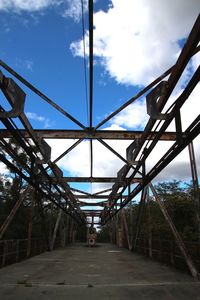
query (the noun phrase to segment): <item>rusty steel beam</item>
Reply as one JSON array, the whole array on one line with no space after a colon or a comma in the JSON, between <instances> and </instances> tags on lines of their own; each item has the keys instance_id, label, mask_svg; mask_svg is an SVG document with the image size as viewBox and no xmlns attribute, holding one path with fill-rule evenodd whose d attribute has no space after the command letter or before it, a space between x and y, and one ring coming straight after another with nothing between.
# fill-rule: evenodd
<instances>
[{"instance_id":1,"label":"rusty steel beam","mask_svg":"<svg viewBox=\"0 0 200 300\"><path fill-rule=\"evenodd\" d=\"M75 197L78 199L108 199L109 197L109 195L94 195L93 194L87 195L83 195L81 194L77 195L76 193ZM116 197L120 197L120 198L124 199L128 196L126 195L122 195L122 196L119 194L120 195L116 194Z\"/></svg>"},{"instance_id":2,"label":"rusty steel beam","mask_svg":"<svg viewBox=\"0 0 200 300\"><path fill-rule=\"evenodd\" d=\"M143 133L143 131L139 131L107 130L99 130L95 131L85 130L73 130L55 129L57 130L51 129L36 129L38 130L34 130L37 135L38 136L42 138L49 139L100 139L107 140L105 139L114 140L133 140L141 137ZM176 139L176 132L166 132L161 135L160 140L165 141L175 141ZM14 135L6 129L0 129L0 138L10 138ZM23 137L30 138L30 136L28 132L24 129L20 129L19 132ZM146 140L150 140L154 139L157 133L158 132L150 132L146 139Z\"/></svg>"},{"instance_id":3,"label":"rusty steel beam","mask_svg":"<svg viewBox=\"0 0 200 300\"><path fill-rule=\"evenodd\" d=\"M100 212L97 212L93 213L95 212L91 212L87 211L87 212L84 211L86 217L92 217L92 216L96 217L100 217Z\"/></svg>"},{"instance_id":4,"label":"rusty steel beam","mask_svg":"<svg viewBox=\"0 0 200 300\"><path fill-rule=\"evenodd\" d=\"M53 163L56 163L60 160L71 151L84 140L82 139L80 139L77 141L66 150L53 161Z\"/></svg>"},{"instance_id":5,"label":"rusty steel beam","mask_svg":"<svg viewBox=\"0 0 200 300\"><path fill-rule=\"evenodd\" d=\"M128 165L129 164L127 160L125 159L116 151L109 145L104 141L100 139L97 140L102 144L110 151L121 160L126 164ZM132 167L131 165L130 167Z\"/></svg>"},{"instance_id":6,"label":"rusty steel beam","mask_svg":"<svg viewBox=\"0 0 200 300\"><path fill-rule=\"evenodd\" d=\"M99 195L104 193L109 192L113 189L111 188L103 190L102 190L93 194L94 195Z\"/></svg>"},{"instance_id":7,"label":"rusty steel beam","mask_svg":"<svg viewBox=\"0 0 200 300\"><path fill-rule=\"evenodd\" d=\"M94 225L100 225L100 222L87 221L87 225L91 225L89 226Z\"/></svg>"},{"instance_id":8,"label":"rusty steel beam","mask_svg":"<svg viewBox=\"0 0 200 300\"><path fill-rule=\"evenodd\" d=\"M90 193L83 191L79 189L77 189L70 187L70 189L71 191L80 193L86 195L88 195L89 197ZM75 197L77 195L74 193Z\"/></svg>"},{"instance_id":9,"label":"rusty steel beam","mask_svg":"<svg viewBox=\"0 0 200 300\"><path fill-rule=\"evenodd\" d=\"M98 209L92 210L94 209L90 209L84 210L83 208L84 213L87 214L89 213L90 215L95 214L93 215L97 214L101 214L99 213L103 210L102 209Z\"/></svg>"},{"instance_id":10,"label":"rusty steel beam","mask_svg":"<svg viewBox=\"0 0 200 300\"><path fill-rule=\"evenodd\" d=\"M100 206L104 207L106 204L106 202L101 202L103 201L99 202L92 203L84 202L78 202L78 203L80 207L87 206L92 206L90 207L96 206Z\"/></svg>"},{"instance_id":11,"label":"rusty steel beam","mask_svg":"<svg viewBox=\"0 0 200 300\"><path fill-rule=\"evenodd\" d=\"M85 177L63 177L63 181L69 182L73 182L92 183L112 183L116 181L117 179L117 177ZM136 183L141 182L141 178L140 178L137 177L132 179L131 183ZM126 178L128 184L128 177L127 179ZM54 179L52 176L52 180Z\"/></svg>"}]
</instances>

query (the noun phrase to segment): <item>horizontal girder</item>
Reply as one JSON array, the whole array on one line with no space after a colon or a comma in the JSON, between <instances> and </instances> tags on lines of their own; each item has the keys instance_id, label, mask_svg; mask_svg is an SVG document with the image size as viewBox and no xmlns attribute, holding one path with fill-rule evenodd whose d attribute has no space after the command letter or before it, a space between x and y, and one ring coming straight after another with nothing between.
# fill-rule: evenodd
<instances>
[{"instance_id":1,"label":"horizontal girder","mask_svg":"<svg viewBox=\"0 0 200 300\"><path fill-rule=\"evenodd\" d=\"M34 130L34 131L39 137L47 139L95 139L128 140L133 140L137 138L141 138L143 131L126 131L120 130L122 131L112 130L95 130L97 131L89 130L64 130L60 129L58 130L54 130L44 129L46 130L36 129L38 130ZM161 135L160 140L167 141L172 141L176 140L176 133L174 132L166 132ZM0 137L3 138L10 138L14 135L10 132L6 129L0 129ZM25 137L30 137L29 133L26 130L22 129L18 131L20 132L20 134ZM147 140L151 140L155 137L156 133L157 132L152 132L147 136Z\"/></svg>"},{"instance_id":2,"label":"horizontal girder","mask_svg":"<svg viewBox=\"0 0 200 300\"><path fill-rule=\"evenodd\" d=\"M81 182L85 183L83 182L89 183L87 182L92 183L112 183L116 181L117 179L117 177L63 177L63 180L67 182ZM141 178L133 178L132 182L130 183L136 183L141 181Z\"/></svg>"}]
</instances>

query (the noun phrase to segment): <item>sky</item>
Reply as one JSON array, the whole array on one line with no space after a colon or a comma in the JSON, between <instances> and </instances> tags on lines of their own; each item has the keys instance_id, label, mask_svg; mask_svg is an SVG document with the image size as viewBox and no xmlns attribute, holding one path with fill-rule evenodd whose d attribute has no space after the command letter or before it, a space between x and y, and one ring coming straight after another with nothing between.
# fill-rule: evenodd
<instances>
[{"instance_id":1,"label":"sky","mask_svg":"<svg viewBox=\"0 0 200 300\"><path fill-rule=\"evenodd\" d=\"M200 0L185 1L181 0L153 0L114 0L110 1L102 0L95 0L94 5L94 91L93 126L97 125L104 118L132 97L140 90L174 64L197 17L200 9ZM0 58L79 121L88 127L87 104L84 71L81 7L81 0L0 0ZM79 129L78 126L56 111L22 85L26 94L25 113L35 129ZM148 119L145 96L127 108L104 125L101 129L142 130ZM89 141L84 141L58 163L65 175L78 176L89 176ZM123 163L95 140L94 145L94 176L116 176L116 172L122 167ZM191 180L188 152L186 148L155 180ZM183 129L199 114L197 99L200 88L199 84L182 110ZM199 64L199 54L190 61L170 100L172 102L180 94L188 80ZM71 140L47 140L52 148L52 161L75 141ZM155 150L147 161L147 169L151 168L170 146L169 142L159 142ZM88 79L88 23L87 1L83 1L84 8L87 78ZM130 141L109 141L108 143L124 157ZM78 187L94 192L107 186L103 185L79 185ZM199 171L200 162L199 151L195 151ZM198 137L195 141L195 150L200 146ZM168 130L174 130L173 123Z\"/></svg>"}]
</instances>

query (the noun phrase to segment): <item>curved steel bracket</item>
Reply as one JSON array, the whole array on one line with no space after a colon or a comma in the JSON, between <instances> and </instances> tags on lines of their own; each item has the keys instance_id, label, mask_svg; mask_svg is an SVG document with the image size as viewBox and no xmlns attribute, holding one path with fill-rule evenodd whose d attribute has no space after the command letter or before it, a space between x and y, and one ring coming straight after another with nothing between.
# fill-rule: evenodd
<instances>
[{"instance_id":1,"label":"curved steel bracket","mask_svg":"<svg viewBox=\"0 0 200 300\"><path fill-rule=\"evenodd\" d=\"M24 110L24 106L26 94L23 91L15 82L14 80L10 78L6 78L0 70L0 89L1 87L3 93L9 102L12 107L13 108L9 111L0 111L0 118L14 118L19 116Z\"/></svg>"},{"instance_id":2,"label":"curved steel bracket","mask_svg":"<svg viewBox=\"0 0 200 300\"><path fill-rule=\"evenodd\" d=\"M114 182L114 185L112 187L112 193L116 194L120 186L119 185L117 181L115 184Z\"/></svg>"},{"instance_id":3,"label":"curved steel bracket","mask_svg":"<svg viewBox=\"0 0 200 300\"><path fill-rule=\"evenodd\" d=\"M66 195L68 195L70 191L70 188L69 184L63 181L63 186L62 186L65 191Z\"/></svg>"},{"instance_id":4,"label":"curved steel bracket","mask_svg":"<svg viewBox=\"0 0 200 300\"><path fill-rule=\"evenodd\" d=\"M120 186L125 186L126 182L125 179L128 172L130 168L128 165L124 165L117 173L117 182L118 182Z\"/></svg>"},{"instance_id":5,"label":"curved steel bracket","mask_svg":"<svg viewBox=\"0 0 200 300\"><path fill-rule=\"evenodd\" d=\"M44 140L43 139L39 139L38 143L39 143L41 150L41 154L42 152L43 159L37 159L36 162L38 164L44 164L49 162L51 158L51 148L48 143Z\"/></svg>"},{"instance_id":6,"label":"curved steel bracket","mask_svg":"<svg viewBox=\"0 0 200 300\"><path fill-rule=\"evenodd\" d=\"M137 163L139 162L135 161L136 155L136 151L138 151L140 147L140 138L139 140L138 138L134 140L133 143L132 143L127 147L126 152L126 158L128 162L132 165L137 165Z\"/></svg>"},{"instance_id":7,"label":"curved steel bracket","mask_svg":"<svg viewBox=\"0 0 200 300\"><path fill-rule=\"evenodd\" d=\"M161 113L159 108L160 104L160 98L165 95L168 87L168 82L166 81L161 81L146 97L147 109L147 113L152 119L161 120L167 120L171 118L172 117L171 113Z\"/></svg>"},{"instance_id":8,"label":"curved steel bracket","mask_svg":"<svg viewBox=\"0 0 200 300\"><path fill-rule=\"evenodd\" d=\"M63 173L61 169L54 163L51 163L51 168L53 172L56 176L57 177L61 179L62 179L63 175Z\"/></svg>"}]
</instances>

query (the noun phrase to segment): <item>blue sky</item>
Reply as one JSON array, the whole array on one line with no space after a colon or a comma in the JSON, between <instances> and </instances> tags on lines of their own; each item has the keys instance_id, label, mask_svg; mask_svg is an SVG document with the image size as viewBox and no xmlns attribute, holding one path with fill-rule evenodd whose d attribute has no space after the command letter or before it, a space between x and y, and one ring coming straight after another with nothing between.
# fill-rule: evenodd
<instances>
[{"instance_id":1,"label":"blue sky","mask_svg":"<svg viewBox=\"0 0 200 300\"><path fill-rule=\"evenodd\" d=\"M149 83L177 61L176 60L198 14L200 7L199 0L184 1L180 0L153 0L118 0L108 1L96 0L94 6L94 106L93 115L94 125L133 96L136 92ZM34 0L0 0L0 57L4 61L36 87L85 125L87 126L86 102L84 76L82 42L82 30L80 8L81 0ZM25 109L31 123L35 128L78 129L76 125L58 113L41 99L23 87L27 94ZM147 120L145 99L142 98L110 121L103 127L125 130L143 129ZM85 142L80 145L59 163L65 174L76 176L89 176L89 145ZM94 154L95 158L94 169L95 176L116 176L116 173L123 164L99 144L94 141ZM188 163L188 156L186 152L162 174L161 179L170 179L175 178L184 180L190 176L189 171L184 174L183 170ZM52 160L62 153L73 141L53 141L48 141L52 148ZM182 77L173 99L181 92L181 87L187 80L192 70L194 71L199 63L199 59L194 58L190 64L187 71ZM150 161L150 165L170 146L160 143ZM114 148L124 157L127 145L127 142L110 142ZM186 125L194 117L191 102L183 114L183 119ZM86 1L84 1L85 35L86 45L88 41L87 28L87 21L88 17ZM191 101L196 101L198 95L196 90ZM183 168L176 168L179 163Z\"/></svg>"},{"instance_id":2,"label":"blue sky","mask_svg":"<svg viewBox=\"0 0 200 300\"><path fill-rule=\"evenodd\" d=\"M11 10L4 12L0 12L0 21L1 25L0 36L0 45L1 59L3 60L15 70L81 122L87 125L86 101L84 77L83 59L79 57L74 57L70 49L70 45L73 41L81 38L82 34L81 22L74 21L72 18L62 17L59 9L52 8L41 11L32 13L25 11L16 12ZM109 113L131 97L135 92L137 88L119 84L112 78L107 73L100 64L96 64L94 74L94 124L97 124L105 115ZM77 126L52 110L49 105L45 105L43 101L27 92L26 112L33 112L48 119L48 124L40 122L35 122L33 126L56 128L77 128ZM102 7L106 7L105 3Z\"/></svg>"}]
</instances>

